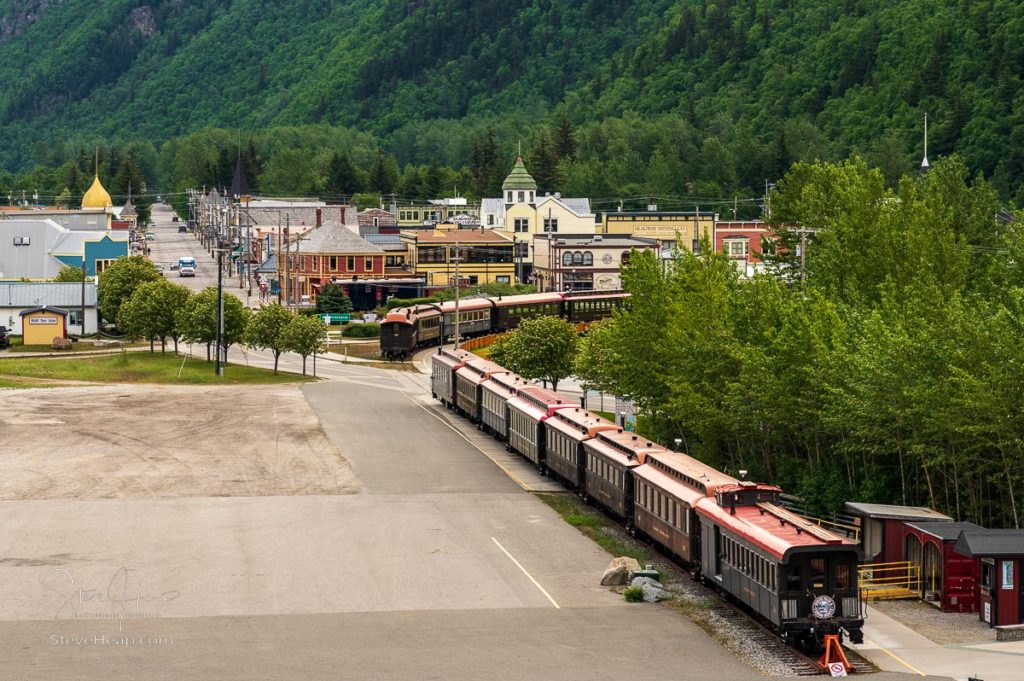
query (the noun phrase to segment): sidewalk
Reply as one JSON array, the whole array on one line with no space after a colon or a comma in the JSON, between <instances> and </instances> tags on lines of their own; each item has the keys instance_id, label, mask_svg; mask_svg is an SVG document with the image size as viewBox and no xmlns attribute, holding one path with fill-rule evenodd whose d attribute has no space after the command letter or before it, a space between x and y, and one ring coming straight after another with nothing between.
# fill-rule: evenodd
<instances>
[{"instance_id":1,"label":"sidewalk","mask_svg":"<svg viewBox=\"0 0 1024 681\"><path fill-rule=\"evenodd\" d=\"M941 646L879 611L869 606L864 628L865 642L861 645L847 644L882 670L922 675L949 677L962 681L973 678L985 681L1021 681L1024 677L1024 641L999 643L987 642L976 644Z\"/></svg>"}]
</instances>

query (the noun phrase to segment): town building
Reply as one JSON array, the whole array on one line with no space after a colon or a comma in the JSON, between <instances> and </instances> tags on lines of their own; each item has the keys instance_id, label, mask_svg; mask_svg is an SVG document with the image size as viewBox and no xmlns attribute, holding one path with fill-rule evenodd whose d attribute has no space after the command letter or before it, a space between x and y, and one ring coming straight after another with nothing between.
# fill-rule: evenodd
<instances>
[{"instance_id":1,"label":"town building","mask_svg":"<svg viewBox=\"0 0 1024 681\"><path fill-rule=\"evenodd\" d=\"M405 244L413 273L424 281L428 289L439 289L459 285L463 287L480 284L497 283L511 284L514 280L513 242L510 238L494 230L479 229L475 230L412 230L401 232L401 240ZM456 281L456 267L459 271Z\"/></svg>"},{"instance_id":2,"label":"town building","mask_svg":"<svg viewBox=\"0 0 1024 681\"><path fill-rule=\"evenodd\" d=\"M99 230L92 231L68 229L51 220L23 219L0 219L0 281L36 281L53 279L65 265L80 269L84 262L87 276L95 276L116 259L129 255L129 234L123 231Z\"/></svg>"},{"instance_id":3,"label":"town building","mask_svg":"<svg viewBox=\"0 0 1024 681\"><path fill-rule=\"evenodd\" d=\"M643 250L660 251L660 246L657 240L623 236L539 234L533 240L533 277L539 291L594 290L616 290L622 287L620 268L629 262L633 250Z\"/></svg>"},{"instance_id":4,"label":"town building","mask_svg":"<svg viewBox=\"0 0 1024 681\"><path fill-rule=\"evenodd\" d=\"M466 197L455 197L428 200L424 203L414 203L404 206L395 206L393 210L396 215L398 227L402 230L417 229L429 229L440 223L448 221L457 216L464 216L463 222L472 223L474 218L479 219L480 213L479 206L469 205Z\"/></svg>"},{"instance_id":5,"label":"town building","mask_svg":"<svg viewBox=\"0 0 1024 681\"><path fill-rule=\"evenodd\" d=\"M66 323L67 331L78 335L95 333L98 329L96 300L97 284L88 280L85 284L73 282L20 282L0 283L0 324L6 327L12 334L19 335L23 333L21 312L42 306L61 308L68 313ZM83 331L81 322L83 306L85 315L85 327ZM44 342L49 343L55 333Z\"/></svg>"},{"instance_id":6,"label":"town building","mask_svg":"<svg viewBox=\"0 0 1024 681\"><path fill-rule=\"evenodd\" d=\"M385 276L390 277L405 277L410 276L412 269L408 261L408 254L407 245L402 241L400 233L388 234L369 234L364 237L368 242L382 248L385 254Z\"/></svg>"},{"instance_id":7,"label":"town building","mask_svg":"<svg viewBox=\"0 0 1024 681\"><path fill-rule=\"evenodd\" d=\"M50 345L55 338L67 338L67 325L68 311L61 308L49 306L38 306L22 310L19 314L21 321L21 329L24 345Z\"/></svg>"},{"instance_id":8,"label":"town building","mask_svg":"<svg viewBox=\"0 0 1024 681\"><path fill-rule=\"evenodd\" d=\"M716 221L714 231L714 243L716 251L723 252L732 260L741 274L745 276L752 276L761 269L762 244L764 240L771 240L775 238L768 224L762 221Z\"/></svg>"},{"instance_id":9,"label":"town building","mask_svg":"<svg viewBox=\"0 0 1024 681\"><path fill-rule=\"evenodd\" d=\"M661 212L660 211L609 212L602 215L600 232L609 235L622 235L653 239L658 240L665 251L677 247L699 254L701 241L706 239L709 244L714 244L715 224L717 216L714 212L695 211Z\"/></svg>"},{"instance_id":10,"label":"town building","mask_svg":"<svg viewBox=\"0 0 1024 681\"><path fill-rule=\"evenodd\" d=\"M371 208L359 212L357 217L360 235L365 237L370 234L397 234L399 230L398 227L398 221L394 213L382 208Z\"/></svg>"},{"instance_id":11,"label":"town building","mask_svg":"<svg viewBox=\"0 0 1024 681\"><path fill-rule=\"evenodd\" d=\"M366 281L383 279L385 272L385 253L383 249L363 239L344 226L336 224L321 226L294 240L286 251L282 251L276 260L278 281L285 283L284 291L287 302L298 304L313 303L322 285L336 282L343 285L357 309L368 309L376 306L383 294L375 290L366 291Z\"/></svg>"}]
</instances>

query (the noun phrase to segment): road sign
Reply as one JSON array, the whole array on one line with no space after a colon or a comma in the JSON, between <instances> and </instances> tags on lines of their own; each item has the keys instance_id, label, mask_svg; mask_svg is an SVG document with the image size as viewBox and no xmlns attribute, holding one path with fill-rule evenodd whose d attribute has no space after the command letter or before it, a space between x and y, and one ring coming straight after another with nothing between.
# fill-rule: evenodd
<instances>
[{"instance_id":1,"label":"road sign","mask_svg":"<svg viewBox=\"0 0 1024 681\"><path fill-rule=\"evenodd\" d=\"M834 662L829 665L829 671L832 677L847 677L848 675L845 667L842 662Z\"/></svg>"}]
</instances>

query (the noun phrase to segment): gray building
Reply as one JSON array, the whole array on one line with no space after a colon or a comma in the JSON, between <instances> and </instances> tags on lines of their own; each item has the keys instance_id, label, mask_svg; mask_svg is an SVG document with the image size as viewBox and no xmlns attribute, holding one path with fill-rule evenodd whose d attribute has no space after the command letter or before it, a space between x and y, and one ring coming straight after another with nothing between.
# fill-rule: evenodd
<instances>
[{"instance_id":1,"label":"gray building","mask_svg":"<svg viewBox=\"0 0 1024 681\"><path fill-rule=\"evenodd\" d=\"M42 306L58 307L69 311L67 333L78 335L83 333L81 322L81 314L83 302L83 287L81 283L31 282L0 283L0 326L6 326L12 333L20 335L22 320L20 313L24 310ZM84 333L88 334L97 332L97 308L96 304L97 286L92 282L86 282L84 289L85 321Z\"/></svg>"}]
</instances>

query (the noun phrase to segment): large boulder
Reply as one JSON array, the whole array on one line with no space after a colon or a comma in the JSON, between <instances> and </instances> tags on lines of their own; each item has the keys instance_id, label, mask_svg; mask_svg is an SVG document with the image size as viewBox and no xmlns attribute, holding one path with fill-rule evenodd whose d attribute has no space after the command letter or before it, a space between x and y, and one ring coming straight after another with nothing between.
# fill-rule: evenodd
<instances>
[{"instance_id":1,"label":"large boulder","mask_svg":"<svg viewBox=\"0 0 1024 681\"><path fill-rule=\"evenodd\" d=\"M601 583L602 586L621 586L627 584L632 571L640 569L640 564L634 559L630 557L619 557L612 560L602 576Z\"/></svg>"},{"instance_id":2,"label":"large boulder","mask_svg":"<svg viewBox=\"0 0 1024 681\"><path fill-rule=\"evenodd\" d=\"M643 600L646 602L656 602L670 598L672 594L668 591L664 589L662 584L653 578L647 577L635 577L630 584L633 587L641 587L643 590Z\"/></svg>"},{"instance_id":3,"label":"large boulder","mask_svg":"<svg viewBox=\"0 0 1024 681\"><path fill-rule=\"evenodd\" d=\"M68 350L72 349L72 341L66 338L58 336L53 338L51 345L52 349L57 350Z\"/></svg>"}]
</instances>

